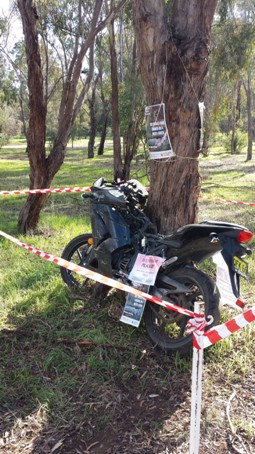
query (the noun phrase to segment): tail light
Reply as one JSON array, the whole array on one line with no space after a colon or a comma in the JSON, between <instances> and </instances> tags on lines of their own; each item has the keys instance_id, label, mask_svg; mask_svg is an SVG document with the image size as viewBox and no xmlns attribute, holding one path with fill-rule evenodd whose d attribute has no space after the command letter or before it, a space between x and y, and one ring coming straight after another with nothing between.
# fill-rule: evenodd
<instances>
[{"instance_id":1,"label":"tail light","mask_svg":"<svg viewBox=\"0 0 255 454\"><path fill-rule=\"evenodd\" d=\"M249 242L253 237L255 235L251 232L247 230L243 230L241 231L240 231L237 237L237 241L240 243L245 243Z\"/></svg>"},{"instance_id":2,"label":"tail light","mask_svg":"<svg viewBox=\"0 0 255 454\"><path fill-rule=\"evenodd\" d=\"M243 309L245 306L244 302L239 299L238 298L235 304L239 307Z\"/></svg>"}]
</instances>

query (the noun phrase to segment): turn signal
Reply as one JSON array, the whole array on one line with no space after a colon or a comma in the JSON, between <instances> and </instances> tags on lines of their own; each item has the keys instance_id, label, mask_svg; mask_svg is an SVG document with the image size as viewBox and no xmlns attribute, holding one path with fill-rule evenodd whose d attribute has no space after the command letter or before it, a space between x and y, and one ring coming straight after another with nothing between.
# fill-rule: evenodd
<instances>
[{"instance_id":1,"label":"turn signal","mask_svg":"<svg viewBox=\"0 0 255 454\"><path fill-rule=\"evenodd\" d=\"M89 239L88 237L87 243L91 245L93 244L93 239L91 236Z\"/></svg>"},{"instance_id":2,"label":"turn signal","mask_svg":"<svg viewBox=\"0 0 255 454\"><path fill-rule=\"evenodd\" d=\"M237 237L237 241L240 243L245 243L250 241L253 237L254 236L252 232L244 230L245 231L240 231Z\"/></svg>"}]
</instances>

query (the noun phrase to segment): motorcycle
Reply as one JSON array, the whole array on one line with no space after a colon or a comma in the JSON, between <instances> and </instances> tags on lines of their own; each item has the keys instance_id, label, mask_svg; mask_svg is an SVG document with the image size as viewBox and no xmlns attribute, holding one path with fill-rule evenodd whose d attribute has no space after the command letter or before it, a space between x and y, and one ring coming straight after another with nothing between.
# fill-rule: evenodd
<instances>
[{"instance_id":1,"label":"motorcycle","mask_svg":"<svg viewBox=\"0 0 255 454\"><path fill-rule=\"evenodd\" d=\"M159 234L156 227L144 212L148 194L146 188L136 180L130 180L124 183L109 183L102 177L93 184L90 192L82 195L84 199L90 199L92 233L85 233L72 239L62 252L62 258L132 286L129 276L134 266L138 254L160 257L163 259L155 280L155 284L150 287L148 293L187 309L193 311L195 301L199 302L201 311L207 316L213 316L213 325L218 325L220 317L219 301L220 297L219 291L213 279L197 268L197 264L221 251L228 270L233 293L238 300L240 292L240 277L247 277L247 263L243 260L246 255L250 255L252 251L243 245L253 237L253 233L243 226L225 222L204 221L198 224L185 225L166 235ZM178 352L183 355L188 354L192 347L192 335L187 334L188 316L147 301L143 315L145 326L149 337L154 345L169 353ZM95 283L65 268L61 268L62 279L71 289L88 291Z\"/></svg>"}]
</instances>

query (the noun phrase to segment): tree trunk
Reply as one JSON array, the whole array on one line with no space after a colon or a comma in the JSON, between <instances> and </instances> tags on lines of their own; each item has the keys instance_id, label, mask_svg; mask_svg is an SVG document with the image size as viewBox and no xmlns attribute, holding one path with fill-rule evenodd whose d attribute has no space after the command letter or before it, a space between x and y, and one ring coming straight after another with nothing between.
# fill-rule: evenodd
<instances>
[{"instance_id":1,"label":"tree trunk","mask_svg":"<svg viewBox=\"0 0 255 454\"><path fill-rule=\"evenodd\" d=\"M24 85L23 81L20 82L19 97L19 102L21 115L21 119L23 127L23 133L26 139L27 139L27 126L24 109L23 92L23 85Z\"/></svg>"},{"instance_id":2,"label":"tree trunk","mask_svg":"<svg viewBox=\"0 0 255 454\"><path fill-rule=\"evenodd\" d=\"M65 157L66 147L70 134L71 129L78 114L85 96L89 88L93 72L93 48L95 37L106 27L127 0L120 0L116 8L112 9L104 19L101 18L103 0L95 0L91 17L91 27L85 39L79 33L75 33L74 51L69 66L65 68L64 80L58 118L58 131L50 154L46 156L45 144L46 134L46 101L44 97L44 83L36 23L38 17L33 0L17 0L17 5L21 16L27 57L30 118L27 134L27 146L30 168L30 189L37 188L48 188L63 162ZM38 222L41 209L47 199L47 195L30 195L27 200L19 215L18 226L20 232L24 233L35 228ZM77 89L80 78L84 58L90 48L89 69L87 79L78 95ZM83 31L82 17L80 13L83 2L79 0L78 17L80 28Z\"/></svg>"},{"instance_id":3,"label":"tree trunk","mask_svg":"<svg viewBox=\"0 0 255 454\"><path fill-rule=\"evenodd\" d=\"M94 158L94 151L96 132L97 128L96 111L95 103L96 99L96 94L97 78L94 82L92 89L91 97L88 101L89 105L90 127L90 133L88 145L88 158Z\"/></svg>"},{"instance_id":4,"label":"tree trunk","mask_svg":"<svg viewBox=\"0 0 255 454\"><path fill-rule=\"evenodd\" d=\"M201 151L204 156L208 156L209 150L210 137L211 133L210 126L209 122L206 122L204 127L204 131L202 147Z\"/></svg>"},{"instance_id":5,"label":"tree trunk","mask_svg":"<svg viewBox=\"0 0 255 454\"><path fill-rule=\"evenodd\" d=\"M198 105L204 98L204 87L208 66L211 25L216 6L218 0L205 0L201 2L194 0L175 0L173 4L171 24L170 28L166 15L165 4L164 0L132 0L133 16L141 75L145 90L148 105L164 102L166 106L166 120L172 144L176 157L166 160L150 161L150 192L148 208L152 218L156 223L161 232L165 233L182 225L195 222L197 214L197 204L200 187L200 180L198 162L198 156L200 132L200 119Z\"/></svg>"},{"instance_id":6,"label":"tree trunk","mask_svg":"<svg viewBox=\"0 0 255 454\"><path fill-rule=\"evenodd\" d=\"M36 23L37 17L35 9L31 0L24 2L24 0L18 0L18 6L22 18L27 56L28 68L28 78L29 100L30 113L29 124L27 132L27 149L30 165L30 189L35 187L42 188L47 182L47 166L45 152L46 126L46 104L43 89L43 83L42 66L39 48L38 37L36 29ZM19 231L24 232L28 228L32 228L36 225L38 218L38 209L40 213L41 205L48 197L40 196L30 195L25 205L22 209L19 216L18 223Z\"/></svg>"},{"instance_id":7,"label":"tree trunk","mask_svg":"<svg viewBox=\"0 0 255 454\"><path fill-rule=\"evenodd\" d=\"M99 78L99 82L101 94L102 107L102 111L100 120L101 130L100 144L99 145L97 154L100 155L98 156L103 155L104 151L104 147L107 133L107 128L109 116L109 99L106 98L104 90L103 81L103 67L99 64L98 74ZM104 60L100 59L100 62Z\"/></svg>"},{"instance_id":8,"label":"tree trunk","mask_svg":"<svg viewBox=\"0 0 255 454\"><path fill-rule=\"evenodd\" d=\"M252 117L252 99L251 78L251 71L248 71L247 78L247 84L243 84L245 89L247 102L247 131L248 139L247 156L246 161L248 161L252 159L253 138Z\"/></svg>"},{"instance_id":9,"label":"tree trunk","mask_svg":"<svg viewBox=\"0 0 255 454\"><path fill-rule=\"evenodd\" d=\"M132 118L128 126L127 134L126 139L124 144L125 150L124 162L123 166L122 175L123 180L126 181L130 178L130 171L131 163L136 153L139 141L138 133L139 131L139 127L141 124L141 116L139 119L138 115L136 118Z\"/></svg>"},{"instance_id":10,"label":"tree trunk","mask_svg":"<svg viewBox=\"0 0 255 454\"><path fill-rule=\"evenodd\" d=\"M231 146L231 155L232 155L236 154L238 150L237 149L236 131L239 119L240 119L240 98L241 80L240 80L235 83L234 87L233 96L233 110L232 115Z\"/></svg>"},{"instance_id":11,"label":"tree trunk","mask_svg":"<svg viewBox=\"0 0 255 454\"><path fill-rule=\"evenodd\" d=\"M114 20L112 20L109 26L110 55L111 59L111 96L112 118L113 147L114 155L114 178L116 182L118 178L122 179L122 169L121 146L120 129L119 106L119 98L118 75L117 56L116 52L115 43Z\"/></svg>"},{"instance_id":12,"label":"tree trunk","mask_svg":"<svg viewBox=\"0 0 255 454\"><path fill-rule=\"evenodd\" d=\"M100 142L98 149L97 155L98 153L99 157L101 155L103 155L104 151L104 146L106 138L107 131L108 117L108 112L104 110L104 113L102 119L102 123L103 123L101 135Z\"/></svg>"},{"instance_id":13,"label":"tree trunk","mask_svg":"<svg viewBox=\"0 0 255 454\"><path fill-rule=\"evenodd\" d=\"M137 100L137 93L134 89L131 94L131 116L130 121L128 125L126 136L123 141L124 155L124 161L122 175L124 180L127 181L130 176L130 169L132 160L136 153L139 143L139 131L142 125L144 117L144 107L141 111L141 105L138 105ZM137 63L137 55L136 42L134 42L133 47L132 57L131 76L132 76L131 80L136 80L138 74Z\"/></svg>"},{"instance_id":14,"label":"tree trunk","mask_svg":"<svg viewBox=\"0 0 255 454\"><path fill-rule=\"evenodd\" d=\"M232 118L232 122L231 139L231 155L237 154L236 153L236 123Z\"/></svg>"}]
</instances>

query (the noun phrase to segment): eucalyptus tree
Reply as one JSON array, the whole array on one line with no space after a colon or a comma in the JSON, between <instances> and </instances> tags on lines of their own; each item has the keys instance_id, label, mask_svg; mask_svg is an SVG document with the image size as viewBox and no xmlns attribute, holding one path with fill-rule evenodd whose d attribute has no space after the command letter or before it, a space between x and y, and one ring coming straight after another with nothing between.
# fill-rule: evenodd
<instances>
[{"instance_id":1,"label":"eucalyptus tree","mask_svg":"<svg viewBox=\"0 0 255 454\"><path fill-rule=\"evenodd\" d=\"M144 110L144 93L138 68L139 64L137 56L137 47L132 28L131 16L129 8L126 8L125 13L122 18L123 22L121 29L121 37L120 46L122 50L119 53L122 60L120 62L121 74L122 74L120 86L120 124L121 134L123 138L123 160L122 173L121 177L125 180L129 179L131 163L138 150L140 140L143 134Z\"/></svg>"},{"instance_id":2,"label":"eucalyptus tree","mask_svg":"<svg viewBox=\"0 0 255 454\"><path fill-rule=\"evenodd\" d=\"M245 53L244 72L245 74L242 78L243 85L246 95L247 117L247 133L248 137L247 156L247 161L252 160L253 136L254 136L253 131L253 103L252 80L252 75L254 70L255 62L255 0L240 0L237 2L242 12L242 16L243 26L245 34L245 44L246 44L244 52ZM243 40L243 37L240 38Z\"/></svg>"},{"instance_id":3,"label":"eucalyptus tree","mask_svg":"<svg viewBox=\"0 0 255 454\"><path fill-rule=\"evenodd\" d=\"M114 176L115 180L121 177L122 167L121 143L120 128L119 101L119 91L118 68L117 53L116 48L115 25L115 19L113 18L110 23L108 28L109 34L109 47L110 53L111 75L111 102L112 124L113 145L114 155ZM114 6L115 0L111 0L111 4Z\"/></svg>"},{"instance_id":4,"label":"eucalyptus tree","mask_svg":"<svg viewBox=\"0 0 255 454\"><path fill-rule=\"evenodd\" d=\"M201 124L199 110L199 102L203 102L204 96L205 79L208 69L208 64L210 53L211 27L218 0L174 0L170 1L156 0L132 0L134 23L138 53L139 65L148 105L165 103L166 109L166 120L173 148L176 156L166 161L151 161L150 168L150 182L149 211L162 233L188 223L192 223L196 220L198 195L200 190L199 163L200 135Z\"/></svg>"},{"instance_id":5,"label":"eucalyptus tree","mask_svg":"<svg viewBox=\"0 0 255 454\"><path fill-rule=\"evenodd\" d=\"M69 0L51 1L16 0L22 23L25 43L28 73L27 78L29 97L29 122L27 134L27 148L30 167L30 188L46 188L50 186L55 175L63 163L66 152L66 146L75 120L81 108L85 96L92 80L94 67L94 42L96 37L108 24L126 0L120 0L115 9L110 9L108 13L104 13L104 0ZM47 194L30 194L19 215L18 227L22 233L34 229L38 222L40 212L47 199ZM57 116L57 128L51 149L47 153L46 148L47 101L52 96L57 85L61 85L59 105ZM56 78L51 87L49 83L49 52L53 52L58 59L61 70L60 77ZM85 64L87 71L86 79L82 81L80 76Z\"/></svg>"},{"instance_id":6,"label":"eucalyptus tree","mask_svg":"<svg viewBox=\"0 0 255 454\"><path fill-rule=\"evenodd\" d=\"M223 0L219 12L219 18L215 24L213 36L215 51L213 57L213 67L218 76L214 89L221 84L225 91L228 90L228 102L230 109L229 116L231 119L231 153L235 154L236 150L237 136L239 124L245 123L246 127L248 140L247 155L247 160L252 159L252 141L253 137L252 122L252 74L254 66L255 38L255 4L254 0ZM240 100L244 94L246 98L246 110L244 120L240 115ZM226 103L226 97L222 97L218 104Z\"/></svg>"},{"instance_id":7,"label":"eucalyptus tree","mask_svg":"<svg viewBox=\"0 0 255 454\"><path fill-rule=\"evenodd\" d=\"M101 105L101 109L100 116L98 120L98 130L100 134L100 140L97 153L99 155L103 155L104 151L105 142L107 133L107 128L109 121L110 98L109 89L107 89L107 77L104 77L104 72L103 68L99 64L99 85Z\"/></svg>"},{"instance_id":8,"label":"eucalyptus tree","mask_svg":"<svg viewBox=\"0 0 255 454\"><path fill-rule=\"evenodd\" d=\"M97 153L99 155L103 155L104 151L105 142L107 133L107 128L110 122L111 81L110 70L110 63L109 44L108 35L103 36L98 36L96 42L95 52L96 56L95 61L96 65L96 69L98 76L97 90L98 108L96 114L97 132L100 137Z\"/></svg>"},{"instance_id":9,"label":"eucalyptus tree","mask_svg":"<svg viewBox=\"0 0 255 454\"><path fill-rule=\"evenodd\" d=\"M125 8L122 9L121 14L115 21L112 21L109 27L109 45L111 60L111 104L112 126L114 153L114 175L115 179L119 179L128 180L130 173L130 167L139 145L141 127L144 117L144 101L143 90L138 69L138 63L136 45L132 23L131 5L127 4Z\"/></svg>"},{"instance_id":10,"label":"eucalyptus tree","mask_svg":"<svg viewBox=\"0 0 255 454\"><path fill-rule=\"evenodd\" d=\"M20 124L19 117L17 113L18 92L18 88L15 82L15 73L13 68L9 61L5 58L8 53L8 47L7 49L8 40L9 26L7 17L2 17L0 20L0 147L7 143L9 137L18 134L20 131Z\"/></svg>"},{"instance_id":11,"label":"eucalyptus tree","mask_svg":"<svg viewBox=\"0 0 255 454\"><path fill-rule=\"evenodd\" d=\"M89 139L88 144L88 158L92 158L94 157L95 137L96 139L97 125L96 104L96 93L99 77L98 73L93 79L91 86L90 95L87 99L89 107L90 129Z\"/></svg>"}]
</instances>

